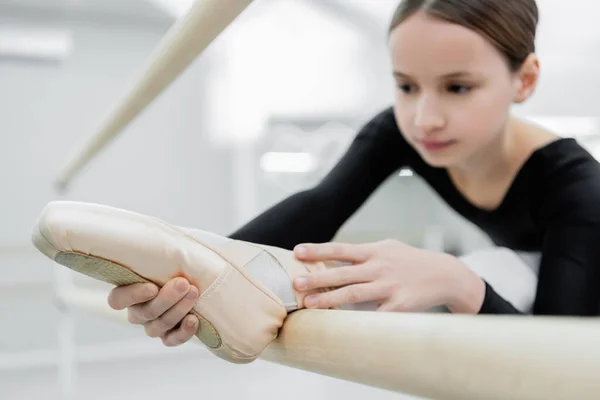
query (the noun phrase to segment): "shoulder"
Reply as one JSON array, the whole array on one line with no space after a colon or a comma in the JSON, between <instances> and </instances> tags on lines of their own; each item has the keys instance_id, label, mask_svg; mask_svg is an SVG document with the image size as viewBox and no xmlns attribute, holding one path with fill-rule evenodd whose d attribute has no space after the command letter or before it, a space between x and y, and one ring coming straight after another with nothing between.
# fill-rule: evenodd
<instances>
[{"instance_id":1,"label":"shoulder","mask_svg":"<svg viewBox=\"0 0 600 400\"><path fill-rule=\"evenodd\" d=\"M572 138L560 138L534 151L528 164L528 182L536 193L537 202L533 205L544 218L553 220L574 219L590 222L600 222L600 163L576 140Z\"/></svg>"},{"instance_id":2,"label":"shoulder","mask_svg":"<svg viewBox=\"0 0 600 400\"><path fill-rule=\"evenodd\" d=\"M370 119L362 125L355 138L356 144L369 147L385 153L389 152L403 157L412 159L417 154L412 147L405 139L397 123L395 116L393 107L389 106L378 112Z\"/></svg>"},{"instance_id":3,"label":"shoulder","mask_svg":"<svg viewBox=\"0 0 600 400\"><path fill-rule=\"evenodd\" d=\"M386 138L391 139L397 137L401 137L401 133L396 121L393 108L391 106L385 108L377 113L363 125L358 133L357 138L362 139L372 140L380 138Z\"/></svg>"}]
</instances>

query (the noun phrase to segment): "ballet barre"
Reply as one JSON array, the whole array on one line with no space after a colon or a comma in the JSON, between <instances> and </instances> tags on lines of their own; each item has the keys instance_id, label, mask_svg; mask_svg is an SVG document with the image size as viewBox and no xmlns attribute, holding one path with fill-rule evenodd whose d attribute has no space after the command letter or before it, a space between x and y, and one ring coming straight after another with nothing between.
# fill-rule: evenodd
<instances>
[{"instance_id":1,"label":"ballet barre","mask_svg":"<svg viewBox=\"0 0 600 400\"><path fill-rule=\"evenodd\" d=\"M528 400L597 399L600 395L600 320L595 318L467 315L436 313L394 313L347 310L299 310L288 315L277 337L262 353L258 359L289 367L387 390L437 400L474 400L497 399ZM68 306L121 323L128 323L126 311L114 311L106 303L107 293L77 290L63 295L61 299ZM192 342L204 346L195 336ZM225 362L215 357L216 362Z\"/></svg>"}]
</instances>

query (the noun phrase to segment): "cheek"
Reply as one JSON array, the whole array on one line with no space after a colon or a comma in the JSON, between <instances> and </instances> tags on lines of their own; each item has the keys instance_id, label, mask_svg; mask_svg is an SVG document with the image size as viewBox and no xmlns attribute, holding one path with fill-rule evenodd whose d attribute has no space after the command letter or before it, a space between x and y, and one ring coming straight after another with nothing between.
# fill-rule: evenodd
<instances>
[{"instance_id":1,"label":"cheek","mask_svg":"<svg viewBox=\"0 0 600 400\"><path fill-rule=\"evenodd\" d=\"M469 97L467 101L457 104L452 110L450 118L451 130L455 133L465 138L470 137L485 140L501 131L507 119L512 101L512 96L506 89L500 90L482 90L478 93Z\"/></svg>"}]
</instances>

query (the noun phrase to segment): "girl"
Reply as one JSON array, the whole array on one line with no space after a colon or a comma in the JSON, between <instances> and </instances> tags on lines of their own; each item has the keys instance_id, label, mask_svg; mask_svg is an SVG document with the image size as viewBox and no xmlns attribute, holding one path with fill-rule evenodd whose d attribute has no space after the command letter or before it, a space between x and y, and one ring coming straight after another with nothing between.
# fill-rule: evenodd
<instances>
[{"instance_id":1,"label":"girl","mask_svg":"<svg viewBox=\"0 0 600 400\"><path fill-rule=\"evenodd\" d=\"M402 0L393 16L388 36L392 68L397 87L394 106L382 111L363 127L342 159L317 186L289 197L232 234L230 238L293 249L298 259L310 261L338 261L351 264L303 277L294 282L297 291L331 286L338 289L306 299L305 307L323 308L373 301L381 311L418 312L441 306L454 313L474 313L595 316L598 312L600 287L600 248L595 241L600 235L600 169L597 161L573 139L563 138L509 115L511 104L524 102L534 93L540 72L534 44L539 12L534 0ZM481 228L498 245L498 252L471 265L471 259L430 252L393 241L354 245L329 242L337 231L387 177L406 166L422 177L458 213ZM189 314L197 291L179 277L160 289L149 284L115 288L109 295L109 304L116 309L128 308L131 323L144 325L149 336L161 338L166 345L178 345L192 338L199 322ZM496 284L475 272L482 266L500 269L509 285L522 285L521 275L511 275L512 268L522 262L521 251L538 253L533 266L536 277L530 306L519 306L499 293Z\"/></svg>"}]
</instances>

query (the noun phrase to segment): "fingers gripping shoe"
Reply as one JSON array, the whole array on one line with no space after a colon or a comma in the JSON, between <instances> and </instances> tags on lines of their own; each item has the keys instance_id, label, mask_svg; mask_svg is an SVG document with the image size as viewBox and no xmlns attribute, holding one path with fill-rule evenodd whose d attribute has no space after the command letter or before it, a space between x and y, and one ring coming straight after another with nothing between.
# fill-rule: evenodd
<instances>
[{"instance_id":1,"label":"fingers gripping shoe","mask_svg":"<svg viewBox=\"0 0 600 400\"><path fill-rule=\"evenodd\" d=\"M37 249L57 263L93 278L118 286L151 281L160 287L174 277L185 277L200 290L200 294L191 312L199 319L200 325L196 335L215 355L234 363L247 363L256 359L264 348L275 338L288 312L302 307L304 297L309 294L296 292L292 286L292 280L296 275L328 268L324 263L303 263L298 261L290 251L275 247L234 240L203 231L173 226L159 219L121 209L95 204L64 201L48 203L38 218L33 231L32 240Z\"/></svg>"}]
</instances>

